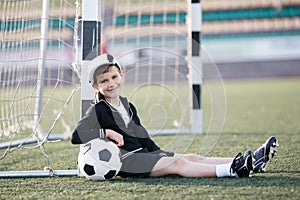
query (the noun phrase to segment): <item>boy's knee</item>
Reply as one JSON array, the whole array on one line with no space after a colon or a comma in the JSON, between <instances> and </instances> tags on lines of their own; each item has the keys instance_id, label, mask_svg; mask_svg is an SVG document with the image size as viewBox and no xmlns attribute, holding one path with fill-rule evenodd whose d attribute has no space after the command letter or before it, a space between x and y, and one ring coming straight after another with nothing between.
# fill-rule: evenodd
<instances>
[{"instance_id":1,"label":"boy's knee","mask_svg":"<svg viewBox=\"0 0 300 200\"><path fill-rule=\"evenodd\" d=\"M173 165L174 169L177 173L177 174L181 174L180 171L183 170L188 163L187 163L188 161L183 157L177 157L174 161Z\"/></svg>"}]
</instances>

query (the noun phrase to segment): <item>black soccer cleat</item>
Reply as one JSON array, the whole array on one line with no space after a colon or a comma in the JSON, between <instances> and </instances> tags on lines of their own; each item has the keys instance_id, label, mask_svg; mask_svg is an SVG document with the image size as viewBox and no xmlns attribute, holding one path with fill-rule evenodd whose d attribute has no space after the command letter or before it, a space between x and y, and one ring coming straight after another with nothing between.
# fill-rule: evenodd
<instances>
[{"instance_id":1,"label":"black soccer cleat","mask_svg":"<svg viewBox=\"0 0 300 200\"><path fill-rule=\"evenodd\" d=\"M272 136L273 137L268 138L268 140L260 147L254 152L254 172L264 172L266 171L266 167L268 163L271 159L272 158L277 155L277 153L278 141L276 137Z\"/></svg>"},{"instance_id":2,"label":"black soccer cleat","mask_svg":"<svg viewBox=\"0 0 300 200\"><path fill-rule=\"evenodd\" d=\"M239 178L242 177L249 177L250 175L250 173L253 169L253 152L250 150L247 150L243 156L242 153L238 153L234 159L231 166L231 171L232 173L236 173Z\"/></svg>"}]
</instances>

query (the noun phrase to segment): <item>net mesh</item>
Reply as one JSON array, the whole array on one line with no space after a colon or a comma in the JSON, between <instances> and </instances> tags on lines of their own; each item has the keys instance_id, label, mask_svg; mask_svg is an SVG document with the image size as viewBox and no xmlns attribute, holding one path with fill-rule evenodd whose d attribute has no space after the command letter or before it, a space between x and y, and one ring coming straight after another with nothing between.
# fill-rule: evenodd
<instances>
[{"instance_id":1,"label":"net mesh","mask_svg":"<svg viewBox=\"0 0 300 200\"><path fill-rule=\"evenodd\" d=\"M189 116L188 65L186 60L188 27L186 21L187 9L187 1L181 0L167 1L169 0L127 0L125 1L105 1L104 20L102 50L106 51L118 57L120 63L125 69L125 86L124 95L128 97L137 106L141 120L147 129L156 134L164 132L178 132L183 131L189 128Z\"/></svg>"},{"instance_id":2,"label":"net mesh","mask_svg":"<svg viewBox=\"0 0 300 200\"><path fill-rule=\"evenodd\" d=\"M74 112L72 109L76 102L77 93L79 85L79 70L76 57L76 50L77 39L74 35L78 20L79 2L60 0L49 1L47 18L43 20L43 1L37 0L25 1L0 1L0 74L1 78L0 83L0 143L8 148L0 158L2 159L9 153L20 148L37 148L43 145L50 138L50 134L60 133L59 134L70 133L74 123L80 118L76 114L80 111ZM42 20L47 21L48 26L42 28ZM42 29L46 30L46 38L43 38ZM43 47L44 51L40 52Z\"/></svg>"}]
</instances>

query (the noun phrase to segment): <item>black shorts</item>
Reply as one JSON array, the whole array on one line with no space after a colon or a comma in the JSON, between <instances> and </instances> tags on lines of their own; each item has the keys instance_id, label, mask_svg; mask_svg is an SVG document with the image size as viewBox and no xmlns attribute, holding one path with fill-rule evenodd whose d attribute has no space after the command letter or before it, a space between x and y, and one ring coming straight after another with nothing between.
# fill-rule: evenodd
<instances>
[{"instance_id":1,"label":"black shorts","mask_svg":"<svg viewBox=\"0 0 300 200\"><path fill-rule=\"evenodd\" d=\"M151 172L156 163L163 157L173 157L175 153L161 150L160 150L153 152L148 152L148 150L144 148L136 153L134 153L127 157L122 160L122 165L121 169L118 174L119 176L124 177L145 178L151 177L150 176Z\"/></svg>"}]
</instances>

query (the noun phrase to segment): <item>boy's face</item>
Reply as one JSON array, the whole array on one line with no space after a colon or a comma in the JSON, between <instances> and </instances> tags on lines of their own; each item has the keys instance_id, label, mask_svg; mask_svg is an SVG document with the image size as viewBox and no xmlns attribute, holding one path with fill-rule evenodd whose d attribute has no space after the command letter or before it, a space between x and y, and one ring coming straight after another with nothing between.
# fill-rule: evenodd
<instances>
[{"instance_id":1,"label":"boy's face","mask_svg":"<svg viewBox=\"0 0 300 200\"><path fill-rule=\"evenodd\" d=\"M100 93L104 95L105 99L106 97L108 100L112 100L116 98L119 98L121 92L124 74L123 72L120 72L119 68L115 66L110 66L108 71L99 75L100 76L96 77L97 81L97 83L93 84L93 88L98 92L102 92Z\"/></svg>"}]
</instances>

